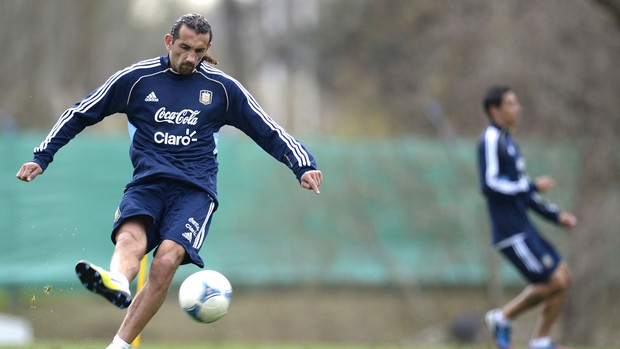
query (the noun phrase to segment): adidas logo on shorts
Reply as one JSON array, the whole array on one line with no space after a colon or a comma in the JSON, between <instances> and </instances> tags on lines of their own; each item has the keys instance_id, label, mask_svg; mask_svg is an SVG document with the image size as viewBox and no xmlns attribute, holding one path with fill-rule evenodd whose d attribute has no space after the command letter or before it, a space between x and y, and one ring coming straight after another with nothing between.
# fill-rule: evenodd
<instances>
[{"instance_id":1,"label":"adidas logo on shorts","mask_svg":"<svg viewBox=\"0 0 620 349\"><path fill-rule=\"evenodd\" d=\"M157 102L159 101L155 93L153 92L151 92L145 99L144 101L147 102Z\"/></svg>"}]
</instances>

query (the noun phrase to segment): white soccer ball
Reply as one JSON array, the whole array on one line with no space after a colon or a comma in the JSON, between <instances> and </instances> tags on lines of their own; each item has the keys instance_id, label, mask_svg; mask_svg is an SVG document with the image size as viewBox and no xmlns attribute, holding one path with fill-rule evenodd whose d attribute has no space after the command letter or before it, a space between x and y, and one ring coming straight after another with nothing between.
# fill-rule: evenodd
<instances>
[{"instance_id":1,"label":"white soccer ball","mask_svg":"<svg viewBox=\"0 0 620 349\"><path fill-rule=\"evenodd\" d=\"M211 323L221 318L227 313L231 303L232 297L232 288L230 283L226 277L217 271L211 270L201 270L187 277L182 283L180 287L178 296L180 305L183 310L196 321L204 323Z\"/></svg>"}]
</instances>

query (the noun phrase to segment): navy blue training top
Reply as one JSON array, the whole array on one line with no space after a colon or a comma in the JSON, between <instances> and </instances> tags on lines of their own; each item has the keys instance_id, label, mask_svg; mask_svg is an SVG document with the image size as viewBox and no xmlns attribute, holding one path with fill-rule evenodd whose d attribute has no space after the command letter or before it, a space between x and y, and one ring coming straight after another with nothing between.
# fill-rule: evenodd
<instances>
[{"instance_id":1,"label":"navy blue training top","mask_svg":"<svg viewBox=\"0 0 620 349\"><path fill-rule=\"evenodd\" d=\"M128 186L159 179L171 179L186 182L205 190L217 201L216 178L218 168L217 155L218 132L223 125L235 126L253 139L262 149L290 168L299 181L305 171L317 169L315 160L302 144L290 135L271 118L240 83L220 70L202 62L193 73L187 76L180 76L170 68L167 55L137 63L115 73L106 82L63 113L46 138L34 151L34 161L45 170L52 161L56 152L86 127L95 124L111 114L122 113L127 115L131 140L130 155L134 170L133 177Z\"/></svg>"},{"instance_id":2,"label":"navy blue training top","mask_svg":"<svg viewBox=\"0 0 620 349\"><path fill-rule=\"evenodd\" d=\"M480 178L480 186L483 194L486 199L492 228L492 240L496 247L502 248L529 234L538 234L538 232L528 217L527 213L530 208L550 221L557 223L559 212L557 207L543 199L537 192L536 188L527 175L525 161L522 156L518 145L507 131L494 124L490 124L481 135L478 144L478 167Z\"/></svg>"}]
</instances>

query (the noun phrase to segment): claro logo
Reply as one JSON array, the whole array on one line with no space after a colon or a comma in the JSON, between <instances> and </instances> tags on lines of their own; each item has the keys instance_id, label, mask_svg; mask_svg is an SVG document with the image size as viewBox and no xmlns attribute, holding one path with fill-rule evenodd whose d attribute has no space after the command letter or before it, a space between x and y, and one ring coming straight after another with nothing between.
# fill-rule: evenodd
<instances>
[{"instance_id":1,"label":"claro logo","mask_svg":"<svg viewBox=\"0 0 620 349\"><path fill-rule=\"evenodd\" d=\"M198 120L198 114L201 112L198 110L185 109L177 112L170 111L166 111L166 107L162 107L155 113L154 118L155 122L166 123L181 125L196 125Z\"/></svg>"},{"instance_id":2,"label":"claro logo","mask_svg":"<svg viewBox=\"0 0 620 349\"><path fill-rule=\"evenodd\" d=\"M174 145L178 146L181 145L186 146L193 142L199 140L193 137L197 132L195 131L190 132L190 130L186 128L186 134L181 136L182 135L174 135L167 132L156 132L154 135L154 141L159 144Z\"/></svg>"}]
</instances>

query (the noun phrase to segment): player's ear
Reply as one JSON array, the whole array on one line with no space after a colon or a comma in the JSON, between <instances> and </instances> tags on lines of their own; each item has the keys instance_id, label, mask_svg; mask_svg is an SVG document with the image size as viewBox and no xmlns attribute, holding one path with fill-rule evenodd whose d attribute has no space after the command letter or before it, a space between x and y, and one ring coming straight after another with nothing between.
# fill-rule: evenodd
<instances>
[{"instance_id":1,"label":"player's ear","mask_svg":"<svg viewBox=\"0 0 620 349\"><path fill-rule=\"evenodd\" d=\"M168 50L170 50L172 46L172 35L168 34L166 34L164 38L165 43L167 51Z\"/></svg>"},{"instance_id":2,"label":"player's ear","mask_svg":"<svg viewBox=\"0 0 620 349\"><path fill-rule=\"evenodd\" d=\"M496 122L497 122L498 107L492 105L492 106L489 107L489 114L491 121Z\"/></svg>"}]
</instances>

